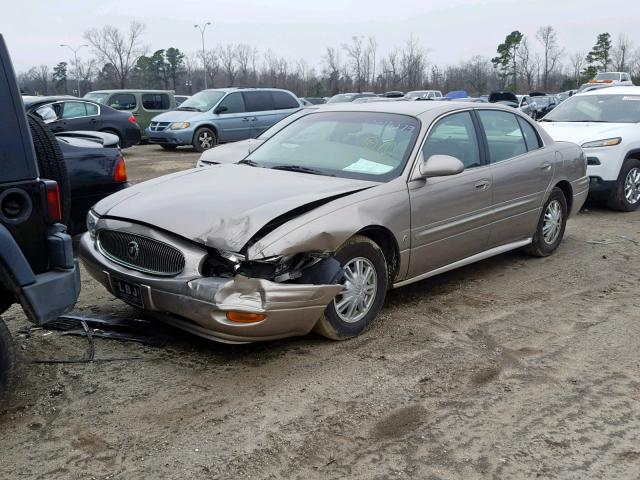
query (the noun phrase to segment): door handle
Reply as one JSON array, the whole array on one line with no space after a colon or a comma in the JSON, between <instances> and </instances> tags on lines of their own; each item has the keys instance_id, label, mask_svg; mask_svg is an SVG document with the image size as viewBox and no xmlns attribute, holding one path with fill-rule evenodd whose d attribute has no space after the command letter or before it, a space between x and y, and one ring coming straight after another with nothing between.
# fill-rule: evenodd
<instances>
[{"instance_id":1,"label":"door handle","mask_svg":"<svg viewBox=\"0 0 640 480\"><path fill-rule=\"evenodd\" d=\"M487 180L484 180L480 181L475 184L475 188L479 190L484 190L489 187L490 183L491 182Z\"/></svg>"},{"instance_id":2,"label":"door handle","mask_svg":"<svg viewBox=\"0 0 640 480\"><path fill-rule=\"evenodd\" d=\"M245 122L249 122L251 120L247 117L245 117L241 119L243 120L241 121Z\"/></svg>"},{"instance_id":3,"label":"door handle","mask_svg":"<svg viewBox=\"0 0 640 480\"><path fill-rule=\"evenodd\" d=\"M258 121L258 118L257 117L253 117L252 116L251 121Z\"/></svg>"},{"instance_id":4,"label":"door handle","mask_svg":"<svg viewBox=\"0 0 640 480\"><path fill-rule=\"evenodd\" d=\"M551 168L551 163L547 162L544 162L540 167L541 170L546 171L550 170Z\"/></svg>"}]
</instances>

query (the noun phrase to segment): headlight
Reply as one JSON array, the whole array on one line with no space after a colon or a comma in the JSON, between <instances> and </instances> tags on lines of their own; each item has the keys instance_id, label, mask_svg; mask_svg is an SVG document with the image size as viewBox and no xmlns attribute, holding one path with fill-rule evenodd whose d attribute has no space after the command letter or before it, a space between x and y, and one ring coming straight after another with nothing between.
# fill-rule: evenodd
<instances>
[{"instance_id":1,"label":"headlight","mask_svg":"<svg viewBox=\"0 0 640 480\"><path fill-rule=\"evenodd\" d=\"M190 127L190 123L188 122L173 122L175 123L171 123L169 128L172 130L176 130L185 129Z\"/></svg>"},{"instance_id":2,"label":"headlight","mask_svg":"<svg viewBox=\"0 0 640 480\"><path fill-rule=\"evenodd\" d=\"M89 233L92 240L95 240L96 236L96 226L99 219L99 215L98 217L93 210L89 210L88 214L87 212L86 223L87 229Z\"/></svg>"},{"instance_id":3,"label":"headlight","mask_svg":"<svg viewBox=\"0 0 640 480\"><path fill-rule=\"evenodd\" d=\"M622 140L621 137L616 137L612 138L606 139L601 140L588 142L581 145L582 148L592 148L601 147L614 146L620 144Z\"/></svg>"}]
</instances>

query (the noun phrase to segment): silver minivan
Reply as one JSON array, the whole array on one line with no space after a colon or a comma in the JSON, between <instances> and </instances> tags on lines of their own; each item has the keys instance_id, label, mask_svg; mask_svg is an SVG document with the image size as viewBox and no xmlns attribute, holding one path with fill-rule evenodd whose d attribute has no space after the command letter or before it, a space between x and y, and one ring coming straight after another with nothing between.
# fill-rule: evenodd
<instances>
[{"instance_id":1,"label":"silver minivan","mask_svg":"<svg viewBox=\"0 0 640 480\"><path fill-rule=\"evenodd\" d=\"M231 142L256 137L268 128L287 116L303 107L297 97L291 91L269 88L224 88L204 90L192 96L174 110L155 116L146 130L146 135L150 143L158 144L166 150L172 150L183 145L188 145L201 152L214 147L219 143Z\"/></svg>"}]
</instances>

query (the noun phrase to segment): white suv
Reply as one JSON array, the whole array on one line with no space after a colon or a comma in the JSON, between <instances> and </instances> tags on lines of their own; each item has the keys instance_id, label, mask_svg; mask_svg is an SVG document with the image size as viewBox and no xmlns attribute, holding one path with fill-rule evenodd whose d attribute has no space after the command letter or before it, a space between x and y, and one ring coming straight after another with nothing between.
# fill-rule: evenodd
<instances>
[{"instance_id":1,"label":"white suv","mask_svg":"<svg viewBox=\"0 0 640 480\"><path fill-rule=\"evenodd\" d=\"M587 83L594 84L599 84L622 85L633 85L631 78L629 74L625 72L603 72L597 74L593 79Z\"/></svg>"},{"instance_id":2,"label":"white suv","mask_svg":"<svg viewBox=\"0 0 640 480\"><path fill-rule=\"evenodd\" d=\"M590 192L601 196L605 196L611 208L622 211L631 211L637 209L640 204L640 87L628 86L621 86L597 90L575 95L562 103L542 119L541 124L554 140L575 142L582 147L589 163L587 172L591 179Z\"/></svg>"}]
</instances>

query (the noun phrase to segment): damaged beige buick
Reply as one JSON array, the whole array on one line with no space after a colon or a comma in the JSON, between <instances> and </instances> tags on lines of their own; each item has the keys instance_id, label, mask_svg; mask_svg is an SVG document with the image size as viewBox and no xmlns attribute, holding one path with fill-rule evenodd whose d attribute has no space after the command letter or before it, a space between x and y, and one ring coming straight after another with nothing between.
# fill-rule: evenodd
<instances>
[{"instance_id":1,"label":"damaged beige buick","mask_svg":"<svg viewBox=\"0 0 640 480\"><path fill-rule=\"evenodd\" d=\"M331 339L344 339L360 334L376 319L388 290L520 247L535 256L549 256L561 243L568 217L579 211L589 191L585 155L576 144L556 142L527 117L514 110L494 105L433 101L331 105L301 113L242 159L176 173L145 182L104 199L93 208L87 219L88 231L81 240L81 257L89 273L117 297L159 319L206 338L233 343L261 341L308 334L312 329Z\"/></svg>"}]
</instances>

